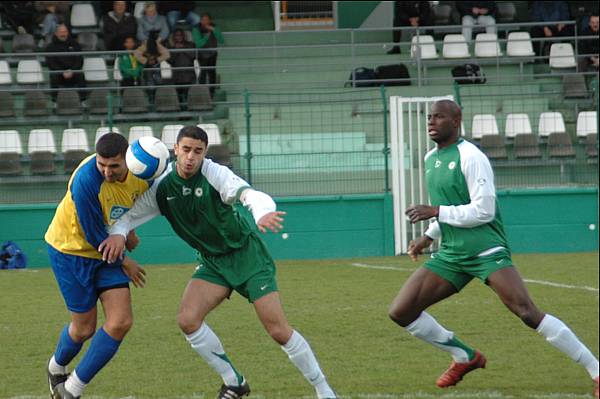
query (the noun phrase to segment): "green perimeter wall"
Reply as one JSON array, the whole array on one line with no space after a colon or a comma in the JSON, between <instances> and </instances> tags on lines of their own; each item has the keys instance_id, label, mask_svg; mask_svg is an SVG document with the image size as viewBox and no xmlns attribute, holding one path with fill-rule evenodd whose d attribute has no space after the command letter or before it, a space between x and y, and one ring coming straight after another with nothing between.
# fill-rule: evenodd
<instances>
[{"instance_id":1,"label":"green perimeter wall","mask_svg":"<svg viewBox=\"0 0 600 399\"><path fill-rule=\"evenodd\" d=\"M290 236L284 240L281 234L268 234L264 237L275 259L308 259L380 256L393 255L393 215L391 194L374 194L370 195L284 198L277 199L279 209L287 212L285 231ZM573 252L598 250L598 188L579 189L567 189L505 190L498 192L499 203L513 252ZM48 263L43 235L53 215L56 204L36 205L8 205L0 207L0 242L15 240L29 256L29 267L47 267ZM133 256L143 264L187 263L195 261L194 251L174 235L164 218L158 218L137 229L142 241Z\"/></svg>"},{"instance_id":2,"label":"green perimeter wall","mask_svg":"<svg viewBox=\"0 0 600 399\"><path fill-rule=\"evenodd\" d=\"M379 5L380 1L338 1L337 6L337 28L359 28L362 24L378 5Z\"/></svg>"}]
</instances>

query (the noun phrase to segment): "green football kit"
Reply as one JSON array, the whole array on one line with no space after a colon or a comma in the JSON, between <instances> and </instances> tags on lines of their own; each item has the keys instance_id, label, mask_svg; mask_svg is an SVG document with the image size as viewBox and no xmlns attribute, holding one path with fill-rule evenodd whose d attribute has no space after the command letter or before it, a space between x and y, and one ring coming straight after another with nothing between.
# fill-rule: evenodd
<instances>
[{"instance_id":1,"label":"green football kit","mask_svg":"<svg viewBox=\"0 0 600 399\"><path fill-rule=\"evenodd\" d=\"M275 210L275 204L271 198L265 194L251 189L248 183L233 173L229 168L205 159L198 173L188 179L184 179L177 174L175 163L171 163L168 168L136 202L132 208L111 228L111 233L126 236L129 231L159 215L165 216L176 234L198 252L199 264L192 277L205 280L235 290L252 302L269 293L277 290L275 264L253 224L266 214ZM248 189L243 205L250 210L254 219L238 204L241 193Z\"/></svg>"},{"instance_id":2,"label":"green football kit","mask_svg":"<svg viewBox=\"0 0 600 399\"><path fill-rule=\"evenodd\" d=\"M439 252L433 253L424 266L449 282L459 291L475 276L485 282L492 273L499 269L512 266L511 255L496 200L493 172L488 159L475 145L460 138L457 142L441 149L435 148L425 155L425 168L427 188L432 206L439 206L439 214L437 220L430 225L425 234L433 240L441 238Z\"/></svg>"}]
</instances>

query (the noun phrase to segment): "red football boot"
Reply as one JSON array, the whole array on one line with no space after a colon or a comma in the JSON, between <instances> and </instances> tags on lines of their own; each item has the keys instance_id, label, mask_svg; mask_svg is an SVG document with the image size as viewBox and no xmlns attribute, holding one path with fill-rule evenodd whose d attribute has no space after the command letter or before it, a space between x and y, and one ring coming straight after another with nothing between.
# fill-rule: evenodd
<instances>
[{"instance_id":1,"label":"red football boot","mask_svg":"<svg viewBox=\"0 0 600 399\"><path fill-rule=\"evenodd\" d=\"M450 366L438 379L436 383L438 387L443 388L454 386L463 379L464 375L478 368L485 368L487 359L478 351L476 351L474 359L466 363L458 363L453 361Z\"/></svg>"}]
</instances>

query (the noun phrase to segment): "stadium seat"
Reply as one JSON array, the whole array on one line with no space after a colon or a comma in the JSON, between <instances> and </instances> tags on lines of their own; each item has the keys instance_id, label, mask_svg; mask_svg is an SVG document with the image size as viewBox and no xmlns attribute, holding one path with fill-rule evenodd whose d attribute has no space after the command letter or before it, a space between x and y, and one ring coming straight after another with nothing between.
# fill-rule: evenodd
<instances>
[{"instance_id":1,"label":"stadium seat","mask_svg":"<svg viewBox=\"0 0 600 399\"><path fill-rule=\"evenodd\" d=\"M90 114L107 114L109 109L108 105L108 101L107 97L110 91L102 89L104 90L92 90L87 100L88 105ZM113 109L116 108L116 103L119 99L113 94L112 104L113 102Z\"/></svg>"},{"instance_id":2,"label":"stadium seat","mask_svg":"<svg viewBox=\"0 0 600 399\"><path fill-rule=\"evenodd\" d=\"M508 34L507 49L507 55L513 57L530 57L535 56L531 39L529 32L512 32Z\"/></svg>"},{"instance_id":3,"label":"stadium seat","mask_svg":"<svg viewBox=\"0 0 600 399\"><path fill-rule=\"evenodd\" d=\"M116 82L120 82L122 79L122 77L119 66L119 58L116 58L114 62L113 69L113 78Z\"/></svg>"},{"instance_id":4,"label":"stadium seat","mask_svg":"<svg viewBox=\"0 0 600 399\"><path fill-rule=\"evenodd\" d=\"M145 2L143 1L136 1L135 4L134 11L133 13L135 18L137 19L141 18L144 12Z\"/></svg>"},{"instance_id":5,"label":"stadium seat","mask_svg":"<svg viewBox=\"0 0 600 399\"><path fill-rule=\"evenodd\" d=\"M11 84L12 84L12 76L10 71L10 67L7 61L5 60L0 60L0 85Z\"/></svg>"},{"instance_id":6,"label":"stadium seat","mask_svg":"<svg viewBox=\"0 0 600 399\"><path fill-rule=\"evenodd\" d=\"M570 136L567 133L561 132L559 133L551 133L548 138L548 157L574 157L575 153Z\"/></svg>"},{"instance_id":7,"label":"stadium seat","mask_svg":"<svg viewBox=\"0 0 600 399\"><path fill-rule=\"evenodd\" d=\"M9 92L4 92L0 97L0 117L15 117L14 104L13 95Z\"/></svg>"},{"instance_id":8,"label":"stadium seat","mask_svg":"<svg viewBox=\"0 0 600 399\"><path fill-rule=\"evenodd\" d=\"M586 155L591 158L597 158L598 156L598 151L597 134L593 133L589 133L585 138L585 143Z\"/></svg>"},{"instance_id":9,"label":"stadium seat","mask_svg":"<svg viewBox=\"0 0 600 399\"><path fill-rule=\"evenodd\" d=\"M550 59L549 63L551 68L559 69L574 68L576 67L576 62L574 54L573 46L569 43L555 43L551 45L550 52Z\"/></svg>"},{"instance_id":10,"label":"stadium seat","mask_svg":"<svg viewBox=\"0 0 600 399\"><path fill-rule=\"evenodd\" d=\"M188 92L188 111L198 111L211 110L213 107L209 89L206 85L192 85Z\"/></svg>"},{"instance_id":11,"label":"stadium seat","mask_svg":"<svg viewBox=\"0 0 600 399\"><path fill-rule=\"evenodd\" d=\"M158 112L176 112L180 111L179 101L176 89L173 87L158 87L155 94L155 110Z\"/></svg>"},{"instance_id":12,"label":"stadium seat","mask_svg":"<svg viewBox=\"0 0 600 399\"><path fill-rule=\"evenodd\" d=\"M515 158L541 158L542 155L539 146L537 137L533 134L517 134L514 139L514 154Z\"/></svg>"},{"instance_id":13,"label":"stadium seat","mask_svg":"<svg viewBox=\"0 0 600 399\"><path fill-rule=\"evenodd\" d=\"M129 144L133 143L133 142L141 137L153 137L153 132L151 127L149 126L132 126L129 131L129 136L128 140Z\"/></svg>"},{"instance_id":14,"label":"stadium seat","mask_svg":"<svg viewBox=\"0 0 600 399\"><path fill-rule=\"evenodd\" d=\"M98 57L85 57L84 60L82 69L83 69L85 80L87 82L106 82L109 80L107 68L104 58Z\"/></svg>"},{"instance_id":15,"label":"stadium seat","mask_svg":"<svg viewBox=\"0 0 600 399\"><path fill-rule=\"evenodd\" d=\"M461 34L448 34L444 36L443 47L443 57L452 59L461 58L466 58L470 57L470 55L467 43L463 35Z\"/></svg>"},{"instance_id":16,"label":"stadium seat","mask_svg":"<svg viewBox=\"0 0 600 399\"><path fill-rule=\"evenodd\" d=\"M89 146L85 129L79 128L72 128L70 129L65 129L62 136L61 147L64 159L64 173L71 173L89 153Z\"/></svg>"},{"instance_id":17,"label":"stadium seat","mask_svg":"<svg viewBox=\"0 0 600 399\"><path fill-rule=\"evenodd\" d=\"M94 51L98 50L98 42L99 40L97 34L94 32L82 32L77 35L77 41L81 47L82 51Z\"/></svg>"},{"instance_id":18,"label":"stadium seat","mask_svg":"<svg viewBox=\"0 0 600 399\"><path fill-rule=\"evenodd\" d=\"M477 115L474 115L473 118L471 130L471 137L474 139L480 139L486 135L498 135L499 131L495 116L492 114L481 114Z\"/></svg>"},{"instance_id":19,"label":"stadium seat","mask_svg":"<svg viewBox=\"0 0 600 399\"><path fill-rule=\"evenodd\" d=\"M586 86L585 75L575 74L573 75L564 75L562 78L563 81L564 95L565 98L584 98L588 96L588 91Z\"/></svg>"},{"instance_id":20,"label":"stadium seat","mask_svg":"<svg viewBox=\"0 0 600 399\"><path fill-rule=\"evenodd\" d=\"M95 143L97 143L99 139L99 138L108 133L112 132L116 133L121 134L121 132L119 128L115 126L112 127L112 129L108 127L104 126L97 128L95 135Z\"/></svg>"},{"instance_id":21,"label":"stadium seat","mask_svg":"<svg viewBox=\"0 0 600 399\"><path fill-rule=\"evenodd\" d=\"M496 23L510 23L514 21L516 13L516 8L514 3L510 2L497 2L497 8Z\"/></svg>"},{"instance_id":22,"label":"stadium seat","mask_svg":"<svg viewBox=\"0 0 600 399\"><path fill-rule=\"evenodd\" d=\"M452 6L448 4L435 4L432 9L434 18L434 25L450 25L452 22L451 17L452 19Z\"/></svg>"},{"instance_id":23,"label":"stadium seat","mask_svg":"<svg viewBox=\"0 0 600 399\"><path fill-rule=\"evenodd\" d=\"M197 79L198 79L200 75L201 71L200 65L198 60L196 59L195 58L193 62L194 72Z\"/></svg>"},{"instance_id":24,"label":"stadium seat","mask_svg":"<svg viewBox=\"0 0 600 399\"><path fill-rule=\"evenodd\" d=\"M146 94L143 89L139 88L131 87L123 89L121 101L122 113L140 113L147 112L149 104L147 99Z\"/></svg>"},{"instance_id":25,"label":"stadium seat","mask_svg":"<svg viewBox=\"0 0 600 399\"><path fill-rule=\"evenodd\" d=\"M16 79L18 84L36 84L44 82L44 77L42 73L42 66L38 60L22 60L18 62Z\"/></svg>"},{"instance_id":26,"label":"stadium seat","mask_svg":"<svg viewBox=\"0 0 600 399\"><path fill-rule=\"evenodd\" d=\"M485 135L481 137L480 147L483 152L487 155L489 159L507 159L507 153L503 137L499 135Z\"/></svg>"},{"instance_id":27,"label":"stadium seat","mask_svg":"<svg viewBox=\"0 0 600 399\"><path fill-rule=\"evenodd\" d=\"M56 115L81 115L82 109L79 94L75 91L70 91L64 90L58 92L56 99Z\"/></svg>"},{"instance_id":28,"label":"stadium seat","mask_svg":"<svg viewBox=\"0 0 600 399\"><path fill-rule=\"evenodd\" d=\"M506 118L505 129L505 136L508 138L513 138L520 134L532 134L532 131L530 121L528 115L523 113L515 113L513 114L508 114Z\"/></svg>"},{"instance_id":29,"label":"stadium seat","mask_svg":"<svg viewBox=\"0 0 600 399\"><path fill-rule=\"evenodd\" d=\"M214 145L218 145L222 144L222 143L219 126L215 124L199 124L196 126L202 129L207 132L208 138L208 142L209 146Z\"/></svg>"},{"instance_id":30,"label":"stadium seat","mask_svg":"<svg viewBox=\"0 0 600 399\"><path fill-rule=\"evenodd\" d=\"M495 34L481 33L477 34L475 44L475 56L484 58L485 57L498 57L503 55L499 45L497 35Z\"/></svg>"},{"instance_id":31,"label":"stadium seat","mask_svg":"<svg viewBox=\"0 0 600 399\"><path fill-rule=\"evenodd\" d=\"M48 107L48 100L46 95L44 92L35 90L37 91L29 91L25 93L24 112L24 116L46 116L50 114Z\"/></svg>"},{"instance_id":32,"label":"stadium seat","mask_svg":"<svg viewBox=\"0 0 600 399\"><path fill-rule=\"evenodd\" d=\"M177 136L179 132L185 125L165 125L162 130L161 136L161 140L171 151L176 143Z\"/></svg>"},{"instance_id":33,"label":"stadium seat","mask_svg":"<svg viewBox=\"0 0 600 399\"><path fill-rule=\"evenodd\" d=\"M21 156L23 152L20 137L18 131L14 130L5 130L0 132L0 175L17 175L21 173Z\"/></svg>"},{"instance_id":34,"label":"stadium seat","mask_svg":"<svg viewBox=\"0 0 600 399\"><path fill-rule=\"evenodd\" d=\"M560 112L544 112L540 114L538 128L538 137L548 137L552 133L565 133L566 131L563 117Z\"/></svg>"},{"instance_id":35,"label":"stadium seat","mask_svg":"<svg viewBox=\"0 0 600 399\"><path fill-rule=\"evenodd\" d=\"M71 8L71 12L70 23L73 28L80 28L93 27L97 26L97 21L95 13L92 4L86 3L74 3Z\"/></svg>"},{"instance_id":36,"label":"stadium seat","mask_svg":"<svg viewBox=\"0 0 600 399\"><path fill-rule=\"evenodd\" d=\"M437 50L434 43L434 38L429 35L421 35L419 36L413 36L412 40L411 51L411 57L416 59L417 55L417 50L420 50L420 59L437 59L438 55Z\"/></svg>"},{"instance_id":37,"label":"stadium seat","mask_svg":"<svg viewBox=\"0 0 600 399\"><path fill-rule=\"evenodd\" d=\"M34 129L30 131L28 142L28 151L31 162L30 168L32 174L51 174L55 172L55 168L54 157L56 153L56 149L53 132L49 129Z\"/></svg>"},{"instance_id":38,"label":"stadium seat","mask_svg":"<svg viewBox=\"0 0 600 399\"><path fill-rule=\"evenodd\" d=\"M219 164L231 167L232 166L231 157L231 153L228 147L222 143L220 132L218 125L214 124L198 124L197 126L202 129L207 133L208 137L208 143L207 158L211 159Z\"/></svg>"},{"instance_id":39,"label":"stadium seat","mask_svg":"<svg viewBox=\"0 0 600 399\"><path fill-rule=\"evenodd\" d=\"M1 36L0 39L0 52L5 52L4 43L4 41ZM1 21L0 19L0 23L1 25Z\"/></svg>"},{"instance_id":40,"label":"stadium seat","mask_svg":"<svg viewBox=\"0 0 600 399\"><path fill-rule=\"evenodd\" d=\"M171 64L170 65L167 61L163 61L160 63L160 67L161 79L166 80L172 79L173 75L173 70Z\"/></svg>"},{"instance_id":41,"label":"stadium seat","mask_svg":"<svg viewBox=\"0 0 600 399\"><path fill-rule=\"evenodd\" d=\"M585 111L578 114L576 129L578 137L586 137L590 134L598 134L598 119L596 111Z\"/></svg>"},{"instance_id":42,"label":"stadium seat","mask_svg":"<svg viewBox=\"0 0 600 399\"><path fill-rule=\"evenodd\" d=\"M31 34L26 33L24 34L17 34L13 36L12 41L12 52L17 53L29 53L34 52L36 48L35 39Z\"/></svg>"}]
</instances>

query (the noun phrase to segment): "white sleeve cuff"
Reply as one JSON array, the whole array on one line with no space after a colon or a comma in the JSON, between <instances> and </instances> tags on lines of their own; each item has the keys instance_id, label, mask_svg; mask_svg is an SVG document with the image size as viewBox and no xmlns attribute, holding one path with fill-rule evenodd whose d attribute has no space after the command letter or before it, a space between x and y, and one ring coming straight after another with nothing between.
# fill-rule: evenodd
<instances>
[{"instance_id":1,"label":"white sleeve cuff","mask_svg":"<svg viewBox=\"0 0 600 399\"><path fill-rule=\"evenodd\" d=\"M256 223L265 215L276 210L276 205L272 198L268 195L262 192L251 189L247 189L242 195L240 199L241 199L242 204L250 210Z\"/></svg>"},{"instance_id":2,"label":"white sleeve cuff","mask_svg":"<svg viewBox=\"0 0 600 399\"><path fill-rule=\"evenodd\" d=\"M429 224L428 228L424 234L425 235L430 238L434 240L440 239L441 237L441 230L438 222L436 221Z\"/></svg>"}]
</instances>

